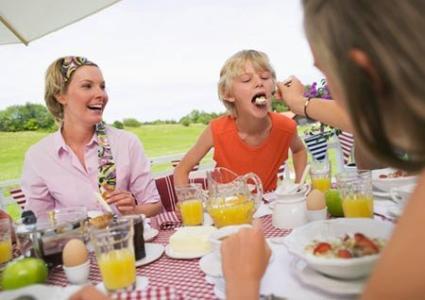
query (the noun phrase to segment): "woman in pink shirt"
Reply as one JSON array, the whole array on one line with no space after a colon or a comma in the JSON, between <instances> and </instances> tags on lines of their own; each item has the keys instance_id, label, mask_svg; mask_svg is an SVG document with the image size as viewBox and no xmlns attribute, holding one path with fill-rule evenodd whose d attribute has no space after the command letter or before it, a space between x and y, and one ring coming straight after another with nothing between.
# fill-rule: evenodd
<instances>
[{"instance_id":1,"label":"woman in pink shirt","mask_svg":"<svg viewBox=\"0 0 425 300\"><path fill-rule=\"evenodd\" d=\"M26 209L31 209L37 214L51 209L75 206L83 206L90 210L102 210L101 206L96 199L96 193L100 193L109 204L113 205L123 214L144 214L150 217L160 212L162 208L155 182L150 172L150 163L144 154L143 148L137 137L130 133L107 126L101 119L108 100L104 79L98 66L85 58L70 56L60 58L53 62L47 70L45 80L45 99L48 109L61 125L58 131L48 136L30 148L26 154L22 178L22 187L27 199Z\"/></svg>"}]
</instances>

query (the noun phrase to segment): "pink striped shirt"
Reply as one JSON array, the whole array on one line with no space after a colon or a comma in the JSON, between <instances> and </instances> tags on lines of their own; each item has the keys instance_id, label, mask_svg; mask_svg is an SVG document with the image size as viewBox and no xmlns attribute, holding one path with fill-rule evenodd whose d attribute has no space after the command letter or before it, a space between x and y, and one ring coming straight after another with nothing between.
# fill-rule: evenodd
<instances>
[{"instance_id":1,"label":"pink striped shirt","mask_svg":"<svg viewBox=\"0 0 425 300\"><path fill-rule=\"evenodd\" d=\"M74 206L84 206L89 210L102 210L97 202L94 194L98 192L97 179L98 172L97 139L95 134L86 146L85 157L86 170L82 165L77 157L71 149L65 142L60 131L46 137L36 144L30 147L26 154L22 177L22 187L27 199L26 209L31 209L37 214L50 209ZM160 197L153 178L150 172L150 163L144 153L143 147L139 140L134 134L107 126L107 134L116 166L117 182L116 189L130 191L135 197L139 204L160 202Z\"/></svg>"}]
</instances>

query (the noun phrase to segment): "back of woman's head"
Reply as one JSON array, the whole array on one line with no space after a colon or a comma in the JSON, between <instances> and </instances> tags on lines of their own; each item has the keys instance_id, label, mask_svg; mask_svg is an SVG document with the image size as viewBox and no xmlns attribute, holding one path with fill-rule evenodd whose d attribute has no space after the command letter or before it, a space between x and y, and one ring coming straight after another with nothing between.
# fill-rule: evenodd
<instances>
[{"instance_id":1,"label":"back of woman's head","mask_svg":"<svg viewBox=\"0 0 425 300\"><path fill-rule=\"evenodd\" d=\"M423 82L425 76L425 64L422 59L425 52L425 17L425 0L304 0L305 26L307 37L320 63L325 66L346 102L358 138L376 157L392 166L414 171L425 167L425 86ZM369 71L355 63L351 55L354 48L365 53L371 65ZM408 159L400 154L407 153Z\"/></svg>"}]
</instances>

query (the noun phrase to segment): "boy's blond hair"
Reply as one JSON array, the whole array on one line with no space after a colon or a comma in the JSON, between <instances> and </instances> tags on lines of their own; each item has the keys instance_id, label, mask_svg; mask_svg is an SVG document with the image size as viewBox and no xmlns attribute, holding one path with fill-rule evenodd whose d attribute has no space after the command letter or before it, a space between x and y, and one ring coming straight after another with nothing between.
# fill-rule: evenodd
<instances>
[{"instance_id":1,"label":"boy's blond hair","mask_svg":"<svg viewBox=\"0 0 425 300\"><path fill-rule=\"evenodd\" d=\"M229 95L231 88L233 80L244 72L247 62L251 63L256 71L269 71L272 75L274 83L276 79L276 75L275 71L271 65L268 56L263 52L255 50L243 50L236 53L227 59L220 72L220 78L218 84L218 94L219 98L223 103L227 110L230 115L236 116L236 113L234 103L225 100Z\"/></svg>"}]
</instances>

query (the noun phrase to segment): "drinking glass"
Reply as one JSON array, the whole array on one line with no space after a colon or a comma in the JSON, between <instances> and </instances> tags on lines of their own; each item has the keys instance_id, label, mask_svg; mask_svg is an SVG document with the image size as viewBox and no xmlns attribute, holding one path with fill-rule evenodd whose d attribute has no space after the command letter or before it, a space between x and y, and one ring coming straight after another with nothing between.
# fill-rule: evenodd
<instances>
[{"instance_id":1,"label":"drinking glass","mask_svg":"<svg viewBox=\"0 0 425 300\"><path fill-rule=\"evenodd\" d=\"M310 172L310 176L313 189L317 189L323 192L324 192L328 191L331 187L331 169L329 161L326 159L321 161L315 160L314 159L311 163Z\"/></svg>"},{"instance_id":2,"label":"drinking glass","mask_svg":"<svg viewBox=\"0 0 425 300\"><path fill-rule=\"evenodd\" d=\"M178 201L178 207L180 211L182 217L183 225L187 226L191 226L202 225L204 221L203 210L203 201L204 197L202 188L200 184L195 184L191 184L175 187L175 189Z\"/></svg>"},{"instance_id":3,"label":"drinking glass","mask_svg":"<svg viewBox=\"0 0 425 300\"><path fill-rule=\"evenodd\" d=\"M337 174L337 186L341 196L343 209L345 217L362 217L373 218L373 201L371 172L368 170L355 170Z\"/></svg>"},{"instance_id":4,"label":"drinking glass","mask_svg":"<svg viewBox=\"0 0 425 300\"><path fill-rule=\"evenodd\" d=\"M109 225L106 229L100 230L91 230L91 237L95 250L97 262L101 273L104 285L108 292L127 291L135 289L136 276L135 257L133 242L133 223L132 219L125 219Z\"/></svg>"},{"instance_id":5,"label":"drinking glass","mask_svg":"<svg viewBox=\"0 0 425 300\"><path fill-rule=\"evenodd\" d=\"M0 266L6 263L12 259L12 241L11 228L11 224L9 219L0 219Z\"/></svg>"}]
</instances>

